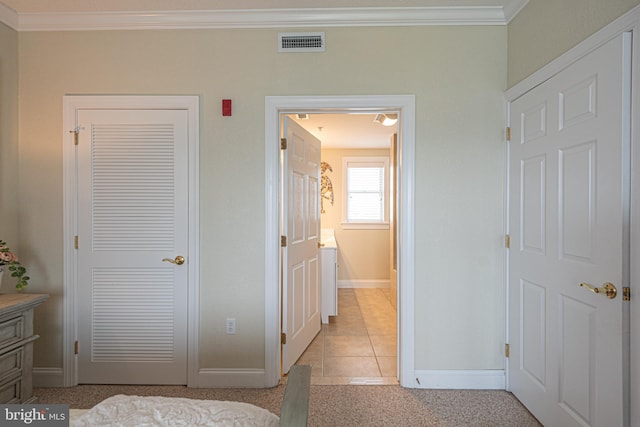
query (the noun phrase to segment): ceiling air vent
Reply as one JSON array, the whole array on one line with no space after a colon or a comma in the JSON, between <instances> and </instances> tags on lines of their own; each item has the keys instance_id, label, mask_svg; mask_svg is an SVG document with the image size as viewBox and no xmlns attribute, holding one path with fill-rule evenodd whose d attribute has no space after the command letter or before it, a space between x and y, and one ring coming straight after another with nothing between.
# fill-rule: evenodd
<instances>
[{"instance_id":1,"label":"ceiling air vent","mask_svg":"<svg viewBox=\"0 0 640 427\"><path fill-rule=\"evenodd\" d=\"M278 43L279 41L278 50L280 52L325 52L325 32L314 32L312 33L278 33Z\"/></svg>"}]
</instances>

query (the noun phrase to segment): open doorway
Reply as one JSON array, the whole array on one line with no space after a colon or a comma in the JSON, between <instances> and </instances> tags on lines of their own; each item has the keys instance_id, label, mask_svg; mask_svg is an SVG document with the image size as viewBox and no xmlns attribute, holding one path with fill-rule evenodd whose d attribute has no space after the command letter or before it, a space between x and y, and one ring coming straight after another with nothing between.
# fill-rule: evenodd
<instances>
[{"instance_id":1,"label":"open doorway","mask_svg":"<svg viewBox=\"0 0 640 427\"><path fill-rule=\"evenodd\" d=\"M397 132L400 115L398 111L367 111L334 114L330 112L287 114L287 122L293 121L321 142L321 191L319 263L321 293L322 328L295 363L312 365L312 384L397 384L397 277L395 244L397 240L395 223L397 190L396 165Z\"/></svg>"},{"instance_id":2,"label":"open doorway","mask_svg":"<svg viewBox=\"0 0 640 427\"><path fill-rule=\"evenodd\" d=\"M397 111L402 118L398 131L398 169L396 175L398 179L398 202L397 259L398 294L397 341L398 377L402 386L413 386L414 357L413 346L414 242L414 198L415 98L411 95L387 96L303 97L266 97L265 132L266 163L265 167L266 189L266 257L265 272L266 276L265 335L265 380L267 386L276 385L280 378L281 335L280 322L282 312L280 286L280 204L280 119L282 115L304 112L341 114L386 111Z\"/></svg>"}]
</instances>

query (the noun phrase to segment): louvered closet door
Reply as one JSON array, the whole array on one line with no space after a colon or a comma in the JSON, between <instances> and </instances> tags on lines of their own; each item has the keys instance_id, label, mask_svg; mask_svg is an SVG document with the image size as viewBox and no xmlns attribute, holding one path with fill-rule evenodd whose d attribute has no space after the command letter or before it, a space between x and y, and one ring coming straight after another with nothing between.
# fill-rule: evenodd
<instances>
[{"instance_id":1,"label":"louvered closet door","mask_svg":"<svg viewBox=\"0 0 640 427\"><path fill-rule=\"evenodd\" d=\"M78 110L79 144L77 149L78 199L78 335L79 339L78 378L80 383L187 384L187 320L188 200L187 112L182 110ZM174 264L162 259L174 260L178 255L186 258L183 265Z\"/></svg>"}]
</instances>

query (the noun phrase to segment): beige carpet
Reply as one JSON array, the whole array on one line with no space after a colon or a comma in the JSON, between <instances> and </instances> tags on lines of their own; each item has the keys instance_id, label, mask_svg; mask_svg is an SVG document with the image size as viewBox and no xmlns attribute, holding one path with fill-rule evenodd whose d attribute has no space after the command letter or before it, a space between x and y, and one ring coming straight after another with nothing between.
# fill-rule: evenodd
<instances>
[{"instance_id":1,"label":"beige carpet","mask_svg":"<svg viewBox=\"0 0 640 427\"><path fill-rule=\"evenodd\" d=\"M541 426L512 394L503 391L427 390L406 389L399 386L356 386L312 385L311 389L308 425L322 427L427 426L484 426L488 427L507 426ZM196 389L179 386L129 386L107 385L81 385L69 388L35 388L34 393L39 399L39 403L52 403L69 404L71 408L89 408L104 399L115 394L171 396L198 399L243 401L262 407L278 415L284 394L284 385L268 389Z\"/></svg>"}]
</instances>

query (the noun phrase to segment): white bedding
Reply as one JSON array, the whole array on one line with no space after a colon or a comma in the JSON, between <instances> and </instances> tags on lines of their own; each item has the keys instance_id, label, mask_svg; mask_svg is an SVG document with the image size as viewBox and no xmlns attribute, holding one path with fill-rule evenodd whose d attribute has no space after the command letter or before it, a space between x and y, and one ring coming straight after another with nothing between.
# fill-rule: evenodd
<instances>
[{"instance_id":1,"label":"white bedding","mask_svg":"<svg viewBox=\"0 0 640 427\"><path fill-rule=\"evenodd\" d=\"M263 427L277 427L279 423L279 417L264 409L248 403L238 402L203 400L152 396L148 397L117 395L104 400L89 410L83 411L71 411L70 427L109 426L115 427L178 426Z\"/></svg>"}]
</instances>

